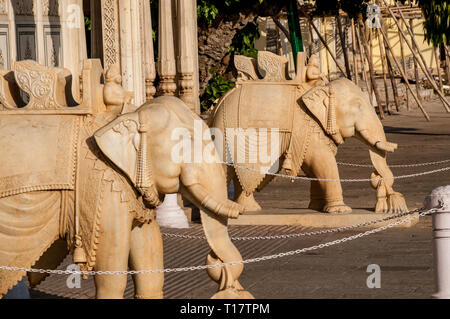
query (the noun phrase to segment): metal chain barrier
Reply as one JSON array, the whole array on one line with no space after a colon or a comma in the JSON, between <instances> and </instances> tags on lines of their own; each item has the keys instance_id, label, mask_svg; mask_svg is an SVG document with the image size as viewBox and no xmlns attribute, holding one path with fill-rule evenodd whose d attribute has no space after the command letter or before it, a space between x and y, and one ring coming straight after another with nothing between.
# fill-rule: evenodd
<instances>
[{"instance_id":1,"label":"metal chain barrier","mask_svg":"<svg viewBox=\"0 0 450 319\"><path fill-rule=\"evenodd\" d=\"M411 221L418 218L435 213L440 208L435 208L409 217L387 225L350 236L325 243L304 248L281 253L238 261L219 264L194 266L153 270L142 270L120 271L87 271L65 270L59 270L39 269L15 267L4 266L0 266L0 270L15 271L23 271L35 273L67 275L116 275L161 273L180 272L184 272L198 270L202 270L228 266L253 263L281 258L301 254L310 251L330 247L335 245L353 240L371 235Z\"/></svg>"},{"instance_id":2,"label":"metal chain barrier","mask_svg":"<svg viewBox=\"0 0 450 319\"><path fill-rule=\"evenodd\" d=\"M223 163L226 165L232 167L241 169L260 174L268 175L278 177L294 180L318 181L331 182L366 182L386 180L401 179L411 178L416 177L438 173L438 172L449 171L450 167L447 167L430 171L406 175L395 176L391 177L380 177L361 179L327 179L311 178L304 176L292 176L276 173L265 173L258 170L232 164L233 163Z\"/></svg>"},{"instance_id":3,"label":"metal chain barrier","mask_svg":"<svg viewBox=\"0 0 450 319\"><path fill-rule=\"evenodd\" d=\"M423 208L419 209L416 209L412 211L406 212L376 220L366 222L342 227L317 231L289 234L283 234L268 236L261 236L239 237L230 237L231 240L239 241L254 240L266 240L283 239L287 239L303 237L334 233L345 231L372 225L384 222L413 214L421 211ZM206 240L206 236L182 235L183 234L166 233L162 232L162 235L167 237L189 239L197 239Z\"/></svg>"},{"instance_id":4,"label":"metal chain barrier","mask_svg":"<svg viewBox=\"0 0 450 319\"><path fill-rule=\"evenodd\" d=\"M440 161L421 163L413 164L403 164L393 165L389 165L389 167L396 168L403 168L416 167L429 166L442 164L446 163L450 163L450 159L446 160ZM373 165L369 164L358 164L342 162L337 162L338 165L346 166L359 167L364 167L373 168Z\"/></svg>"}]
</instances>

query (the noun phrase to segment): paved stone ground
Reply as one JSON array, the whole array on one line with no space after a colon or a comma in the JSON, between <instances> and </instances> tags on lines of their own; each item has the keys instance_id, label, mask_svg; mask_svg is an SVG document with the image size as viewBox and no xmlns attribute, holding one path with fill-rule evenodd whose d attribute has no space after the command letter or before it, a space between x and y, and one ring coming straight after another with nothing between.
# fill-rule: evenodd
<instances>
[{"instance_id":1,"label":"paved stone ground","mask_svg":"<svg viewBox=\"0 0 450 319\"><path fill-rule=\"evenodd\" d=\"M257 298L279 298L284 299L307 298L429 298L433 292L432 248L431 217L426 217L409 229L393 229L353 241L299 255L253 264L247 264L239 281ZM400 144L399 150L388 158L390 164L405 164L429 162L450 159L450 114L445 113L442 105L437 99L424 104L433 121L427 123L416 107L410 112L403 110L398 114L389 116L383 121L389 140ZM309 184L301 181L293 182L277 179L262 192L256 195L257 200L266 208L298 208L308 206ZM214 294L216 285L210 281L203 270L191 273L171 274L166 275L165 294L166 298L208 298ZM245 259L307 247L357 233L353 231L319 237L277 241L249 241L236 243ZM203 264L208 248L202 240L183 240L165 237L165 267L175 267ZM435 187L450 184L450 171L414 178L397 180L393 188L405 195L409 208L421 208L424 197ZM84 282L81 290L68 290L65 286L65 278L52 276L31 293L38 298L92 298L94 294L92 279ZM372 208L375 204L375 193L368 183L347 183L343 185L346 203L354 208ZM306 231L302 227L258 226L230 226L230 232L233 236L290 233ZM339 149L338 161L369 164L368 150L357 140L349 140ZM381 268L381 289L369 289L366 285L368 264L378 264ZM341 178L369 178L371 171L367 168L354 168L342 166L340 170ZM427 171L448 166L449 162L442 165L393 169L395 176ZM201 235L201 226L195 223L191 229L182 233ZM131 281L125 295L129 298L133 296ZM175 232L164 228L163 232Z\"/></svg>"}]
</instances>

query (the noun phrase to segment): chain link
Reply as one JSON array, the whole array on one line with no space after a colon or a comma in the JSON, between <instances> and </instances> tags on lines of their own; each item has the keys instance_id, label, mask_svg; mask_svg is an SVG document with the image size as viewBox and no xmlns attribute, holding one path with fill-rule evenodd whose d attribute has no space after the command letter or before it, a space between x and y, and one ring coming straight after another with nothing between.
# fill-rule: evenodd
<instances>
[{"instance_id":1,"label":"chain link","mask_svg":"<svg viewBox=\"0 0 450 319\"><path fill-rule=\"evenodd\" d=\"M422 163L412 164L389 165L389 167L396 168L405 168L414 167L429 166L442 164L446 163L450 163L450 159L447 160L439 161ZM364 167L373 168L373 165L369 164L358 164L341 162L337 162L338 165L356 167Z\"/></svg>"},{"instance_id":2,"label":"chain link","mask_svg":"<svg viewBox=\"0 0 450 319\"><path fill-rule=\"evenodd\" d=\"M265 173L258 170L232 164L233 163L224 163L225 165L236 168L241 169L260 174L263 174L278 177L294 180L318 181L329 182L368 182L386 180L403 179L416 177L438 173L438 172L449 171L450 167L447 167L430 171L412 174L389 177L379 177L363 179L327 179L311 178L304 176L292 176L276 173Z\"/></svg>"},{"instance_id":3,"label":"chain link","mask_svg":"<svg viewBox=\"0 0 450 319\"><path fill-rule=\"evenodd\" d=\"M138 274L162 273L179 272L183 272L209 269L228 266L253 263L281 258L296 255L310 251L333 246L342 243L360 238L383 231L419 218L436 212L439 208L435 208L416 215L411 216L381 227L332 241L304 248L286 252L239 261L208 265L191 266L185 267L154 270L142 270L120 271L87 271L65 270L57 270L39 269L27 268L4 266L0 266L0 270L15 271L22 271L34 273L67 275L125 275L129 274L133 275Z\"/></svg>"},{"instance_id":4,"label":"chain link","mask_svg":"<svg viewBox=\"0 0 450 319\"><path fill-rule=\"evenodd\" d=\"M287 234L283 234L268 236L262 236L240 237L230 237L231 240L239 241L254 240L264 240L283 239L287 239L303 237L334 233L345 231L372 225L388 221L394 219L410 215L421 211L423 208L419 209L416 209L412 211L406 212L376 220L361 223L357 224L339 227L338 228L326 229L318 231L305 232L301 233ZM186 235L162 232L162 235L167 237L189 239L197 239L206 240L205 236Z\"/></svg>"}]
</instances>

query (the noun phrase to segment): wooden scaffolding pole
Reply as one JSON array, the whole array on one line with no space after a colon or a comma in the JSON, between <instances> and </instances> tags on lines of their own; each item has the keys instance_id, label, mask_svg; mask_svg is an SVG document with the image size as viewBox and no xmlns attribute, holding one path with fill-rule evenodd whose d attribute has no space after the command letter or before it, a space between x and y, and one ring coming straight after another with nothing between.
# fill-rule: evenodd
<instances>
[{"instance_id":1,"label":"wooden scaffolding pole","mask_svg":"<svg viewBox=\"0 0 450 319\"><path fill-rule=\"evenodd\" d=\"M353 65L355 81L355 83L358 87L359 83L359 74L357 62L356 45L356 40L354 23L354 19L351 19L351 25L352 41L352 45Z\"/></svg>"},{"instance_id":2,"label":"wooden scaffolding pole","mask_svg":"<svg viewBox=\"0 0 450 319\"><path fill-rule=\"evenodd\" d=\"M343 70L343 69L338 63L335 56L334 55L331 51L326 42L322 37L317 29L317 28L307 13L300 7L299 9L302 14L306 17L310 25L311 25L318 36L320 40L324 45L326 49L327 49L337 66L344 75L347 73Z\"/></svg>"},{"instance_id":3,"label":"wooden scaffolding pole","mask_svg":"<svg viewBox=\"0 0 450 319\"><path fill-rule=\"evenodd\" d=\"M403 69L405 74L407 75L407 69L404 51L403 38L402 38L400 30L398 32L400 47L401 52ZM409 97L408 91L405 83L405 94L406 106L408 111L410 110Z\"/></svg>"},{"instance_id":4,"label":"wooden scaffolding pole","mask_svg":"<svg viewBox=\"0 0 450 319\"><path fill-rule=\"evenodd\" d=\"M385 91L385 96L386 110L390 113L389 97L387 80L385 62L383 48L384 47L382 44L382 40L379 32L377 30L377 35L379 48L380 56L380 62L382 67L383 79Z\"/></svg>"},{"instance_id":5,"label":"wooden scaffolding pole","mask_svg":"<svg viewBox=\"0 0 450 319\"><path fill-rule=\"evenodd\" d=\"M359 52L361 64L362 74L363 79L366 85L368 96L369 94L369 100L371 105L373 106L371 85L369 81L365 66L365 62L363 54L363 47L361 43L361 38L360 34L359 29L357 26L355 29L355 35L357 39L357 41Z\"/></svg>"},{"instance_id":6,"label":"wooden scaffolding pole","mask_svg":"<svg viewBox=\"0 0 450 319\"><path fill-rule=\"evenodd\" d=\"M346 53L347 53L346 47L346 43L342 28L343 27L342 24L339 14L335 17L337 24L338 30L338 34L339 36L342 49L342 53L344 57L344 61L346 70L346 76L349 80L353 79L351 78L351 74L348 57Z\"/></svg>"},{"instance_id":7,"label":"wooden scaffolding pole","mask_svg":"<svg viewBox=\"0 0 450 319\"><path fill-rule=\"evenodd\" d=\"M379 111L381 120L382 119L384 119L384 113L376 82L373 65L371 62L371 57L365 34L364 26L363 22L359 19L359 25L361 37L365 53L369 66L369 70L372 86L378 106Z\"/></svg>"},{"instance_id":8,"label":"wooden scaffolding pole","mask_svg":"<svg viewBox=\"0 0 450 319\"><path fill-rule=\"evenodd\" d=\"M413 34L411 30L407 27L407 29L410 34L412 41L417 48L421 61L413 51L413 49L406 36L399 26L400 25L398 20L395 16L391 8L385 4L387 2L384 0L384 4L386 5L388 10L391 16L399 29L406 43L410 49L422 70L430 83L434 89L441 99L447 112L450 112L450 104L442 93L439 89L436 83L430 74L425 60L422 54L418 48L418 46L416 42ZM402 20L406 21L402 12L400 8L399 13ZM397 7L399 8L398 3L396 3Z\"/></svg>"},{"instance_id":9,"label":"wooden scaffolding pole","mask_svg":"<svg viewBox=\"0 0 450 319\"><path fill-rule=\"evenodd\" d=\"M327 69L327 73L328 81L331 81L330 70L330 64L328 55L328 51L326 50L325 49L326 63ZM327 41L327 20L325 16L323 19L323 25L325 41Z\"/></svg>"},{"instance_id":10,"label":"wooden scaffolding pole","mask_svg":"<svg viewBox=\"0 0 450 319\"><path fill-rule=\"evenodd\" d=\"M442 78L440 70L440 55L438 51L439 51L439 46L437 47L434 46L434 56L436 63L436 68L439 81L439 87L442 92L443 88L443 85Z\"/></svg>"},{"instance_id":11,"label":"wooden scaffolding pole","mask_svg":"<svg viewBox=\"0 0 450 319\"><path fill-rule=\"evenodd\" d=\"M416 89L417 95L420 101L422 101L422 99L420 93L420 85L419 87L420 82L418 70L417 60L414 57L415 50L417 49L413 43L413 51L411 51L413 56L414 66L414 70L416 85ZM409 22L410 27L413 31L414 25L413 19L410 19ZM410 37L413 38L413 37L414 36Z\"/></svg>"},{"instance_id":12,"label":"wooden scaffolding pole","mask_svg":"<svg viewBox=\"0 0 450 319\"><path fill-rule=\"evenodd\" d=\"M407 77L400 65L395 56L392 48L390 44L387 40L387 37L384 31L382 26L380 30L386 43L388 47L388 50L392 57L392 58L406 83L408 88L416 101L418 105L425 117L427 121L431 121L429 116L425 110L422 104L416 95L413 91L412 88L407 80Z\"/></svg>"},{"instance_id":13,"label":"wooden scaffolding pole","mask_svg":"<svg viewBox=\"0 0 450 319\"><path fill-rule=\"evenodd\" d=\"M387 37L386 41L382 41L384 45L384 55L386 59L387 65L387 67L389 74L393 91L394 101L396 106L396 110L400 112L400 104L398 90L395 79L394 68L392 64L391 60L388 54L387 53L389 49L387 43L385 42L390 40Z\"/></svg>"}]
</instances>

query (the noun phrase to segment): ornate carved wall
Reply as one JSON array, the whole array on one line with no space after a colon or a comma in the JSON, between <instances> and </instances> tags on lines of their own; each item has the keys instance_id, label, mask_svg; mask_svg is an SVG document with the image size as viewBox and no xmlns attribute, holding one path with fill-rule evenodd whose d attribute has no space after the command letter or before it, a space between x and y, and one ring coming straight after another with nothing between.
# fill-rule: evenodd
<instances>
[{"instance_id":1,"label":"ornate carved wall","mask_svg":"<svg viewBox=\"0 0 450 319\"><path fill-rule=\"evenodd\" d=\"M12 69L12 61L31 59L47 66L67 67L73 73L73 88L76 99L79 91L78 77L80 73L82 60L87 58L84 30L84 22L82 0L0 0L0 69Z\"/></svg>"}]
</instances>

